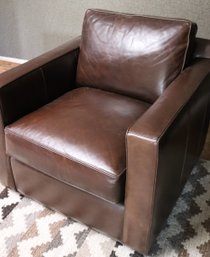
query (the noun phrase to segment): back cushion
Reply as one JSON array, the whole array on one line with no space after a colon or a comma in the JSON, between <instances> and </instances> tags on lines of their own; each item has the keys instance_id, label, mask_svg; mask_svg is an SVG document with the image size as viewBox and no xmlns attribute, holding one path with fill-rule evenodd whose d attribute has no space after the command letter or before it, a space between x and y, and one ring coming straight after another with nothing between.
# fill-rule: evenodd
<instances>
[{"instance_id":1,"label":"back cushion","mask_svg":"<svg viewBox=\"0 0 210 257\"><path fill-rule=\"evenodd\" d=\"M90 86L131 96L149 102L153 102L161 95L164 90L184 68L188 54L190 40L192 43L196 33L193 33L192 22L186 20L182 20L140 16L112 12L99 10L88 10L84 19L82 37L78 64L77 73L77 83L80 85Z\"/></svg>"}]
</instances>

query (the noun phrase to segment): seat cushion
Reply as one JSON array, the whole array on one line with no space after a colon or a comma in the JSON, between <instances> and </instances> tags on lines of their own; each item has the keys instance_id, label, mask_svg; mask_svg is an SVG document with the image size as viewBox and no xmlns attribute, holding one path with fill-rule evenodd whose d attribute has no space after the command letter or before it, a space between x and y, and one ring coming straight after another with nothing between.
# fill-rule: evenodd
<instances>
[{"instance_id":1,"label":"seat cushion","mask_svg":"<svg viewBox=\"0 0 210 257\"><path fill-rule=\"evenodd\" d=\"M192 50L195 38L196 29L196 25L189 21L181 19L173 19L132 15L99 10L87 10L84 21L77 72L77 82L81 85L90 85L94 87L135 97L152 103L162 94L164 90L176 77L179 74L186 64L187 57L192 56Z\"/></svg>"},{"instance_id":2,"label":"seat cushion","mask_svg":"<svg viewBox=\"0 0 210 257\"><path fill-rule=\"evenodd\" d=\"M126 130L133 124L135 120L147 110L150 105L146 103L127 97L97 89L89 88L78 88L62 96L54 101L10 125L5 128L6 142L6 150L8 154L23 163L61 181L113 202L118 202L123 198L126 164L126 153L125 138Z\"/></svg>"}]
</instances>

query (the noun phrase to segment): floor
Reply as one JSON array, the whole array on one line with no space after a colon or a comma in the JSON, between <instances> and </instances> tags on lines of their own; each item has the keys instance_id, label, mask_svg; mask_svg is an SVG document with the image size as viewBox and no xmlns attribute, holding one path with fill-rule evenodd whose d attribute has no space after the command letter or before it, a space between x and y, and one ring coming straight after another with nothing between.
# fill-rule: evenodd
<instances>
[{"instance_id":1,"label":"floor","mask_svg":"<svg viewBox=\"0 0 210 257\"><path fill-rule=\"evenodd\" d=\"M203 151L201 155L201 158L205 159L210 160L210 127L209 127L207 136ZM0 59L0 73L1 73L12 68L18 66L16 65L20 65L19 64L11 62L5 61L1 61Z\"/></svg>"},{"instance_id":2,"label":"floor","mask_svg":"<svg viewBox=\"0 0 210 257\"><path fill-rule=\"evenodd\" d=\"M14 63L6 61L1 61L0 59L0 73L4 72L5 71L10 69L19 65L18 63Z\"/></svg>"}]
</instances>

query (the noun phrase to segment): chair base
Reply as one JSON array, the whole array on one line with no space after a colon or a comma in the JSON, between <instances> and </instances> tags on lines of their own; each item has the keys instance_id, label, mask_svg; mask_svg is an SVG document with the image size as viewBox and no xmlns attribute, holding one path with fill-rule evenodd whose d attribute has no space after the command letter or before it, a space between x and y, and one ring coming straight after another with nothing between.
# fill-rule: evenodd
<instances>
[{"instance_id":1,"label":"chair base","mask_svg":"<svg viewBox=\"0 0 210 257\"><path fill-rule=\"evenodd\" d=\"M120 241L122 236L123 219L124 215L124 206L121 204L115 204L92 195L50 177L12 158L11 163L16 183L17 191L24 195L41 202L43 204L64 214L68 217L70 217L98 230Z\"/></svg>"}]
</instances>

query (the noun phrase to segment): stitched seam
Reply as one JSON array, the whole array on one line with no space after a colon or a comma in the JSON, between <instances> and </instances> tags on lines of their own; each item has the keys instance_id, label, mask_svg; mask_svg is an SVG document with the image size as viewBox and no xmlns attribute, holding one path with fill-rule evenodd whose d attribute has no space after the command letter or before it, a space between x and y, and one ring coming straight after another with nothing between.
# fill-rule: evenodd
<instances>
[{"instance_id":1,"label":"stitched seam","mask_svg":"<svg viewBox=\"0 0 210 257\"><path fill-rule=\"evenodd\" d=\"M204 128L205 122L205 121L207 114L208 104L205 104L205 116L203 117L201 125L202 125L202 128ZM203 130L201 130L199 134L199 135L198 139L199 137L198 143L199 141L199 145L197 146L197 151L199 149L198 146L199 147L202 137L203 132L201 131Z\"/></svg>"},{"instance_id":2,"label":"stitched seam","mask_svg":"<svg viewBox=\"0 0 210 257\"><path fill-rule=\"evenodd\" d=\"M174 120L177 116L182 110L193 96L202 84L204 80L205 80L208 75L210 75L210 72L209 72L200 83L198 87L193 91L189 97L180 107L175 113L169 121L167 125L163 130L158 138L161 138L165 132L169 127Z\"/></svg>"},{"instance_id":3,"label":"stitched seam","mask_svg":"<svg viewBox=\"0 0 210 257\"><path fill-rule=\"evenodd\" d=\"M189 49L189 45L191 32L192 28L192 23L190 23L190 28L188 32L188 37L187 46L185 50L185 52L183 58L182 68L181 70L182 72L185 66L186 61L187 53Z\"/></svg>"},{"instance_id":4,"label":"stitched seam","mask_svg":"<svg viewBox=\"0 0 210 257\"><path fill-rule=\"evenodd\" d=\"M8 123L4 121L7 120L6 117L4 109L4 107L1 100L0 99L0 103L1 115L1 121L0 121L2 125L2 129L3 128L5 127L5 123Z\"/></svg>"},{"instance_id":5,"label":"stitched seam","mask_svg":"<svg viewBox=\"0 0 210 257\"><path fill-rule=\"evenodd\" d=\"M156 156L155 165L155 174L153 183L152 192L150 203L150 208L148 209L153 210L154 210L155 202L155 197L156 187L155 187L157 179L158 164L159 150L159 141L157 145L156 143L157 150L155 152L155 158ZM151 231L152 233L151 229L153 224L153 214L154 213L148 212L152 214L151 215L149 219L149 223L150 223L148 232L146 236L146 245L148 245L150 237L151 237Z\"/></svg>"},{"instance_id":6,"label":"stitched seam","mask_svg":"<svg viewBox=\"0 0 210 257\"><path fill-rule=\"evenodd\" d=\"M206 75L201 81L198 87L194 89L195 90L191 92L191 94L187 100L186 98L186 100L178 109L173 115L168 122L161 132L159 136L157 138L153 138L156 142L162 137L165 132L169 127L174 120L181 111L186 105L196 92L199 88L208 75L210 75L210 72L206 74ZM150 139L152 138L147 136L149 135L142 134L141 135L146 138ZM132 135L137 136L139 135L137 134L132 132Z\"/></svg>"},{"instance_id":7,"label":"stitched seam","mask_svg":"<svg viewBox=\"0 0 210 257\"><path fill-rule=\"evenodd\" d=\"M148 105L146 110L145 108L145 111L141 114L140 115L140 116L136 118L136 120L134 120L132 124L127 128L125 136L127 140L127 136L129 135L130 131L133 126L137 121L138 119L142 117L144 114L145 116L145 114L149 109L152 105L152 104L146 102L146 105ZM145 103L143 101L133 98L136 100L134 101Z\"/></svg>"},{"instance_id":8,"label":"stitched seam","mask_svg":"<svg viewBox=\"0 0 210 257\"><path fill-rule=\"evenodd\" d=\"M191 116L190 118L191 114L191 110L187 112L188 119L187 130L187 134L186 143L183 162L181 173L179 184L180 187L182 181L184 170L185 165L187 156L187 152L189 144L189 138L190 130L189 132L190 128L190 122Z\"/></svg>"},{"instance_id":9,"label":"stitched seam","mask_svg":"<svg viewBox=\"0 0 210 257\"><path fill-rule=\"evenodd\" d=\"M30 74L35 71L41 69L39 68L43 68L46 64L47 65L56 60L65 56L66 55L67 55L72 52L73 52L80 48L78 47L77 47L73 49L68 51L69 52L63 53L63 54L48 61L40 64L41 65L36 66L36 63L35 65L34 63L35 67L28 71L16 78L12 80L5 84L0 84L0 88L2 88L6 86L11 86L13 85L9 85L14 82L15 82L15 81L20 79L25 76ZM14 69L17 68L17 70L20 66L24 65L26 66L30 64L30 61L29 61L25 63L14 68ZM41 58L42 60L42 56L40 56L40 60ZM33 60L34 59L30 60L33 61ZM42 62L41 60L39 61ZM38 56L37 58L39 58Z\"/></svg>"},{"instance_id":10,"label":"stitched seam","mask_svg":"<svg viewBox=\"0 0 210 257\"><path fill-rule=\"evenodd\" d=\"M71 156L68 156L62 153L60 153L56 151L55 150L36 142L30 139L23 138L23 137L13 131L12 131L7 128L5 130L5 134L10 134L22 140L24 140L30 143L40 147L46 150L48 150L59 156L65 157L66 158L79 164L90 168L94 170L95 171L100 172L102 174L115 179L116 180L123 174L126 169L126 168L121 171L118 175L114 175L110 174L106 171L100 168L101 169L97 169L97 167L96 167L84 162L82 162Z\"/></svg>"},{"instance_id":11,"label":"stitched seam","mask_svg":"<svg viewBox=\"0 0 210 257\"><path fill-rule=\"evenodd\" d=\"M17 192L16 182L14 176L14 174L11 163L11 157L7 155L6 154L6 148L5 150L5 155L7 156L8 160L7 159L7 164L9 167L10 172L9 177L11 175L13 184L14 186L14 188Z\"/></svg>"},{"instance_id":12,"label":"stitched seam","mask_svg":"<svg viewBox=\"0 0 210 257\"><path fill-rule=\"evenodd\" d=\"M187 103L192 97L196 92L207 76L210 75L210 73L209 71L201 81L199 85L192 91L190 96L186 100L178 109L173 115L168 122L161 132L159 136L156 138L152 138L156 141L158 141L160 137L161 138L165 131L166 131L173 121L184 107ZM132 129L132 126L129 127L126 133L127 134L129 134L131 129ZM141 135L146 138L151 139L151 138L147 136L149 135L143 134ZM138 136L138 133L132 132L132 135L137 136ZM144 115L147 111L144 111L146 112L142 115ZM134 123L135 125L135 122Z\"/></svg>"},{"instance_id":13,"label":"stitched seam","mask_svg":"<svg viewBox=\"0 0 210 257\"><path fill-rule=\"evenodd\" d=\"M171 18L154 16L140 15L124 13L116 12L117 13L110 11L105 11L107 12L97 9L91 9L94 11L101 13L108 13L114 16L117 14L117 15L122 16L126 16L141 17L153 19L158 20L172 21L181 22L185 22L185 23L190 25L190 28L188 32L187 46L185 50L185 52L183 58L182 66L181 71L184 69L187 53L189 46L190 36L192 28L192 22L189 22L191 21L185 19L181 19ZM90 8L89 10L91 10Z\"/></svg>"},{"instance_id":14,"label":"stitched seam","mask_svg":"<svg viewBox=\"0 0 210 257\"><path fill-rule=\"evenodd\" d=\"M157 169L158 165L159 147L159 144L157 149L158 149L155 154L156 158L155 163L155 173L153 185L152 189L152 193L150 203L150 208L148 208L152 210L152 207L156 204L154 203L155 195L155 187L157 179L157 173L158 167ZM149 228L148 232L146 236L146 245L148 245L149 239L151 236L151 229L153 222L153 215L151 215L149 223ZM130 131L131 125L130 129L129 127L126 133L126 159L127 157L127 150L128 152L127 145L127 136ZM159 143L157 139L155 142L152 142L152 145L156 145L157 148L157 143ZM139 139L142 140L144 139ZM127 159L125 160L127 161ZM125 163L127 164L127 162Z\"/></svg>"},{"instance_id":15,"label":"stitched seam","mask_svg":"<svg viewBox=\"0 0 210 257\"><path fill-rule=\"evenodd\" d=\"M161 132L159 136L157 138L155 137L151 139L155 141L153 142L158 142L165 132L169 127L177 116L185 106L186 105L186 101L185 103L183 103L180 107L174 114L170 120L169 120L167 125L165 127ZM148 135L143 134L142 136L146 138L150 139L152 138L148 137ZM137 134L132 132L132 135L137 136L139 135ZM191 95L189 99L188 100L193 96ZM194 95L194 92L193 93Z\"/></svg>"},{"instance_id":16,"label":"stitched seam","mask_svg":"<svg viewBox=\"0 0 210 257\"><path fill-rule=\"evenodd\" d=\"M0 85L0 89L4 89L6 86L6 88L14 86L13 83L20 79L21 79L25 76L27 76L34 72L40 71L41 66L39 67L38 67L30 71L29 71L18 77L13 80L10 81L6 84ZM17 68L19 67L18 65Z\"/></svg>"},{"instance_id":17,"label":"stitched seam","mask_svg":"<svg viewBox=\"0 0 210 257\"><path fill-rule=\"evenodd\" d=\"M3 140L2 144L3 150L5 154L5 159L6 167L9 171L9 175L8 173L9 177L11 175L13 183L13 184L16 190L16 184L14 179L13 170L12 171L10 160L6 157L8 157L6 153L6 145L5 140L4 125L1 113L0 115L0 123L2 128ZM0 106L1 106L3 110L3 107L1 105L1 100L0 102ZM3 171L6 172L8 171Z\"/></svg>"},{"instance_id":18,"label":"stitched seam","mask_svg":"<svg viewBox=\"0 0 210 257\"><path fill-rule=\"evenodd\" d=\"M107 13L114 15L127 16L142 17L149 18L157 20L175 21L182 22L184 21L185 22L189 22L189 20L185 19L177 18L161 17L157 16L143 15L133 14L129 13L109 11L105 10L101 10L96 8L97 9L88 9L89 11L93 11L106 14Z\"/></svg>"},{"instance_id":19,"label":"stitched seam","mask_svg":"<svg viewBox=\"0 0 210 257\"><path fill-rule=\"evenodd\" d=\"M155 177L153 187L153 193L151 207L154 206L155 206L154 200L155 198L155 190L154 190L156 183L157 179L157 175L158 159L157 157L159 156L159 147L158 145L158 150L156 152L156 166ZM151 230L153 222L153 217L151 216L150 220L151 218L151 220L149 232L147 236L147 245L149 241L149 239L151 236ZM180 113L180 112L183 108L185 106L183 103L182 108L179 109L179 112L177 112L175 118L176 118L178 113ZM160 139L160 137L159 137L157 142L159 143ZM165 129L161 136L163 135L163 133L167 130ZM171 121L170 123L167 128L171 125ZM195 93L194 91L192 95Z\"/></svg>"},{"instance_id":20,"label":"stitched seam","mask_svg":"<svg viewBox=\"0 0 210 257\"><path fill-rule=\"evenodd\" d=\"M12 84L18 80L18 79L22 79L25 76L29 75L34 72L40 72L41 77L43 80L42 71L41 67L39 67L23 75L12 81L7 84L3 85L5 86L0 87L0 91L1 89L3 90L14 86L14 84ZM2 111L2 114L4 123L8 124L9 123L7 117L6 119L4 104L3 106L2 101L0 101L0 107Z\"/></svg>"},{"instance_id":21,"label":"stitched seam","mask_svg":"<svg viewBox=\"0 0 210 257\"><path fill-rule=\"evenodd\" d=\"M61 179L59 179L52 175L49 175L49 174L42 171L36 168L33 168L35 172L40 173L43 175L56 180L67 185L77 189L78 190L79 190L94 196L95 197L99 198L105 201L113 204L117 204L121 202L117 201L119 202L113 202L110 200L104 198L95 194L95 193L85 190L87 189L81 188L68 182ZM32 168L26 164L22 162L17 160L14 157L14 160L18 162L27 167Z\"/></svg>"},{"instance_id":22,"label":"stitched seam","mask_svg":"<svg viewBox=\"0 0 210 257\"><path fill-rule=\"evenodd\" d=\"M44 72L42 67L39 68L40 70L43 81L45 89L46 100L49 101L48 89L45 76Z\"/></svg>"},{"instance_id":23,"label":"stitched seam","mask_svg":"<svg viewBox=\"0 0 210 257\"><path fill-rule=\"evenodd\" d=\"M186 105L194 94L195 94L199 87L197 87L191 94L187 100L188 101L185 101L175 113L172 117L168 122L168 123L165 127L160 134L153 144L156 142L157 143L159 143L161 137L162 137L165 132L169 127L177 116ZM158 150L156 151L156 161L155 174L153 186L153 193L152 195L150 208L152 209L152 207L154 203L155 195L155 185L157 180L158 162L158 155L157 153L159 153L159 144L158 146ZM148 233L146 237L146 242L147 246L149 242L149 238L151 237L151 231L152 225L154 221L153 222L153 218L151 215L150 220L150 227L148 231ZM200 86L208 75L210 73L209 72L201 82L199 85ZM127 131L128 134L129 132L131 128L130 127ZM149 137L145 135L144 134L145 138L149 138ZM143 140L145 139L140 139ZM135 134L134 135L135 137Z\"/></svg>"}]
</instances>

